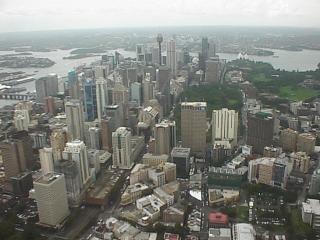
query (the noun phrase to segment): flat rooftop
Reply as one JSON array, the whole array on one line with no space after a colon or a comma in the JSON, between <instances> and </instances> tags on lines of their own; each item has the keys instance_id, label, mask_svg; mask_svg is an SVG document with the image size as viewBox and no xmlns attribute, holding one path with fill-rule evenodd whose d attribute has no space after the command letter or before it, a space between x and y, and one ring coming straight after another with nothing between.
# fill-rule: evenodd
<instances>
[{"instance_id":1,"label":"flat rooftop","mask_svg":"<svg viewBox=\"0 0 320 240\"><path fill-rule=\"evenodd\" d=\"M53 182L57 179L61 177L63 175L59 173L50 172L40 176L39 178L34 181L41 184L49 184Z\"/></svg>"},{"instance_id":2,"label":"flat rooftop","mask_svg":"<svg viewBox=\"0 0 320 240\"><path fill-rule=\"evenodd\" d=\"M181 105L182 106L198 107L207 107L207 103L205 102L182 102Z\"/></svg>"}]
</instances>

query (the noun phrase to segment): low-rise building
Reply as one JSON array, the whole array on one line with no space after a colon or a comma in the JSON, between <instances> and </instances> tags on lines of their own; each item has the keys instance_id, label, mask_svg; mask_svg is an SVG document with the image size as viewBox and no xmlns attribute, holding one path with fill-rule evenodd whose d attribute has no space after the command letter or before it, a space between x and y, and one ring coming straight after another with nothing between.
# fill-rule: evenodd
<instances>
[{"instance_id":1,"label":"low-rise building","mask_svg":"<svg viewBox=\"0 0 320 240\"><path fill-rule=\"evenodd\" d=\"M227 205L238 201L240 196L238 190L219 189L208 189L208 193L209 197L208 198L208 202L210 206L216 206Z\"/></svg>"},{"instance_id":2,"label":"low-rise building","mask_svg":"<svg viewBox=\"0 0 320 240\"><path fill-rule=\"evenodd\" d=\"M311 154L314 152L316 139L312 134L306 133L302 133L298 135L297 142L297 151L304 152L308 153L306 154Z\"/></svg>"},{"instance_id":3,"label":"low-rise building","mask_svg":"<svg viewBox=\"0 0 320 240\"><path fill-rule=\"evenodd\" d=\"M156 166L168 162L169 158L169 156L165 154L159 155L155 155L148 153L147 153L143 155L142 159L142 163L149 166Z\"/></svg>"},{"instance_id":4,"label":"low-rise building","mask_svg":"<svg viewBox=\"0 0 320 240\"><path fill-rule=\"evenodd\" d=\"M161 211L165 209L166 203L164 202L159 198L153 194L136 200L136 205L137 209L142 210L142 214L143 216L141 220L141 224L143 225L147 225L159 219L161 215Z\"/></svg>"},{"instance_id":5,"label":"low-rise building","mask_svg":"<svg viewBox=\"0 0 320 240\"><path fill-rule=\"evenodd\" d=\"M293 170L303 173L308 173L308 172L310 165L310 157L306 154L308 153L302 152L295 152L290 154L290 159L293 163Z\"/></svg>"},{"instance_id":6,"label":"low-rise building","mask_svg":"<svg viewBox=\"0 0 320 240\"><path fill-rule=\"evenodd\" d=\"M167 223L170 223L183 224L184 220L184 210L174 206L171 206L169 207L163 211L163 221Z\"/></svg>"},{"instance_id":7,"label":"low-rise building","mask_svg":"<svg viewBox=\"0 0 320 240\"><path fill-rule=\"evenodd\" d=\"M209 240L232 240L231 235L231 229L229 228L209 228Z\"/></svg>"},{"instance_id":8,"label":"low-rise building","mask_svg":"<svg viewBox=\"0 0 320 240\"><path fill-rule=\"evenodd\" d=\"M251 224L243 223L237 223L239 224L234 224L232 227L232 232L233 240L255 240L256 238L256 233L252 225Z\"/></svg>"},{"instance_id":9,"label":"low-rise building","mask_svg":"<svg viewBox=\"0 0 320 240\"><path fill-rule=\"evenodd\" d=\"M211 167L209 168L208 177L208 184L211 186L232 187L240 187L242 183L246 179L248 170L249 169L245 166L244 166L237 169L232 169L225 167Z\"/></svg>"},{"instance_id":10,"label":"low-rise building","mask_svg":"<svg viewBox=\"0 0 320 240\"><path fill-rule=\"evenodd\" d=\"M212 212L208 214L208 221L209 227L215 228L228 227L229 223L229 220L228 215L218 212Z\"/></svg>"},{"instance_id":11,"label":"low-rise building","mask_svg":"<svg viewBox=\"0 0 320 240\"><path fill-rule=\"evenodd\" d=\"M302 210L302 218L303 222L308 224L309 225L315 230L319 233L320 231L320 201L316 199L307 199L306 202L303 202L301 212Z\"/></svg>"},{"instance_id":12,"label":"low-rise building","mask_svg":"<svg viewBox=\"0 0 320 240\"><path fill-rule=\"evenodd\" d=\"M133 203L138 199L142 197L144 194L148 193L150 189L147 185L140 183L136 183L132 185L130 185L128 186L125 191L122 195L120 204L123 205L127 205Z\"/></svg>"}]
</instances>

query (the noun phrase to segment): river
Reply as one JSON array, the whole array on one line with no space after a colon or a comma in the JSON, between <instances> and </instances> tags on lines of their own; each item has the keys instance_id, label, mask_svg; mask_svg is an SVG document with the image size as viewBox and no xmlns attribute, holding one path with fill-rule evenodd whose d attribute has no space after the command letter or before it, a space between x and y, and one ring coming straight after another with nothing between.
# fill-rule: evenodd
<instances>
[{"instance_id":1,"label":"river","mask_svg":"<svg viewBox=\"0 0 320 240\"><path fill-rule=\"evenodd\" d=\"M313 70L317 69L317 65L320 61L320 51L313 50L293 51L270 49L274 52L276 57L272 56L249 56L249 59L257 61L267 62L271 64L277 69L283 69L289 71L298 70L300 71ZM83 64L88 64L101 59L101 56L97 56L78 59L63 59L63 57L69 56L72 50L60 50L49 52L32 52L32 57L39 57L48 58L56 62L53 66L46 68L1 68L0 72L23 71L27 73L34 74L35 78L44 76L50 73L55 73L61 76L66 76L68 71L73 68ZM114 51L118 51L125 57L130 57L134 58L136 54L134 51L126 51L123 49L117 49L115 50L111 50L107 53L114 53ZM236 59L238 54L219 53L220 58L229 61ZM34 82L29 82L18 86L26 87L28 91L35 91L35 86ZM0 108L5 105L14 103L14 101L0 100ZM0 51L0 55L9 54L14 54L17 52L11 51ZM194 53L193 55L198 55Z\"/></svg>"}]
</instances>

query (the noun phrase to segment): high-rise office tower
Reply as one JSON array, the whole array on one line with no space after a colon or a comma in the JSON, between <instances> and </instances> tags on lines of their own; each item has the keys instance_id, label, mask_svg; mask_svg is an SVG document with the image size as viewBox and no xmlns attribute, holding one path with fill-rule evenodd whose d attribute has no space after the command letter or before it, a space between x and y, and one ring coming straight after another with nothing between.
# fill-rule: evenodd
<instances>
[{"instance_id":1,"label":"high-rise office tower","mask_svg":"<svg viewBox=\"0 0 320 240\"><path fill-rule=\"evenodd\" d=\"M288 152L292 152L296 151L297 143L298 132L292 129L288 128L281 131L280 136L280 144L283 150L284 151Z\"/></svg>"},{"instance_id":2,"label":"high-rise office tower","mask_svg":"<svg viewBox=\"0 0 320 240\"><path fill-rule=\"evenodd\" d=\"M87 154L87 150L86 146L83 141L77 140L73 140L75 141L68 142L66 145L65 149L62 154L64 160L72 160L76 162L77 164L78 169L80 173L81 182L84 186L87 183L90 177L89 170L89 164Z\"/></svg>"},{"instance_id":3,"label":"high-rise office tower","mask_svg":"<svg viewBox=\"0 0 320 240\"><path fill-rule=\"evenodd\" d=\"M32 148L35 149L40 149L48 145L47 138L47 133L43 131L38 131L40 132L34 132L29 134L32 140Z\"/></svg>"},{"instance_id":4,"label":"high-rise office tower","mask_svg":"<svg viewBox=\"0 0 320 240\"><path fill-rule=\"evenodd\" d=\"M158 47L154 47L151 49L152 53L152 63L155 64L159 64L160 62L159 49Z\"/></svg>"},{"instance_id":5,"label":"high-rise office tower","mask_svg":"<svg viewBox=\"0 0 320 240\"><path fill-rule=\"evenodd\" d=\"M68 135L70 140L74 140L76 139L80 140L84 140L84 113L83 106L80 100L72 99L65 103L65 110L67 118Z\"/></svg>"},{"instance_id":6,"label":"high-rise office tower","mask_svg":"<svg viewBox=\"0 0 320 240\"><path fill-rule=\"evenodd\" d=\"M163 111L165 115L169 113L168 112L170 109L170 70L165 66L160 66L159 69L156 70L156 79L158 90L160 92L156 97L160 103L163 108Z\"/></svg>"},{"instance_id":7,"label":"high-rise office tower","mask_svg":"<svg viewBox=\"0 0 320 240\"><path fill-rule=\"evenodd\" d=\"M259 112L257 113L248 115L248 125L247 140L247 144L253 147L253 151L254 153L263 154L264 147L267 146L271 146L273 142L274 123L274 119L273 115L268 113L263 112Z\"/></svg>"},{"instance_id":8,"label":"high-rise office tower","mask_svg":"<svg viewBox=\"0 0 320 240\"><path fill-rule=\"evenodd\" d=\"M31 139L26 131L22 131L16 133L6 140L0 142L0 149L2 154L3 164L5 172L5 179L8 180L12 177L18 174L27 170L27 169L31 169L34 163L34 159L32 147L32 143Z\"/></svg>"},{"instance_id":9,"label":"high-rise office tower","mask_svg":"<svg viewBox=\"0 0 320 240\"><path fill-rule=\"evenodd\" d=\"M206 61L208 60L209 54L209 44L207 36L202 38L201 53L199 57L199 65L200 69L203 69L201 70L206 71Z\"/></svg>"},{"instance_id":10,"label":"high-rise office tower","mask_svg":"<svg viewBox=\"0 0 320 240\"><path fill-rule=\"evenodd\" d=\"M86 121L93 121L97 116L97 106L96 87L95 82L91 79L86 79L83 84L83 88L84 94L83 93L84 99L83 98L84 102L85 117Z\"/></svg>"},{"instance_id":11,"label":"high-rise office tower","mask_svg":"<svg viewBox=\"0 0 320 240\"><path fill-rule=\"evenodd\" d=\"M44 108L44 112L51 115L52 116L54 116L56 113L56 109L55 98L50 96L44 98L44 104L45 104Z\"/></svg>"},{"instance_id":12,"label":"high-rise office tower","mask_svg":"<svg viewBox=\"0 0 320 240\"><path fill-rule=\"evenodd\" d=\"M97 127L93 127L89 128L90 145L90 148L100 150L101 148L101 129Z\"/></svg>"},{"instance_id":13,"label":"high-rise office tower","mask_svg":"<svg viewBox=\"0 0 320 240\"><path fill-rule=\"evenodd\" d=\"M112 133L113 158L113 167L116 167L122 169L131 169L134 163L131 157L131 149L132 151L131 142L131 133L128 129L124 127L119 127L116 131Z\"/></svg>"},{"instance_id":14,"label":"high-rise office tower","mask_svg":"<svg viewBox=\"0 0 320 240\"><path fill-rule=\"evenodd\" d=\"M36 100L40 103L44 103L44 98L49 96L53 96L57 95L58 91L58 78L56 74L49 74L48 76L39 78L35 82L35 84L37 96Z\"/></svg>"},{"instance_id":15,"label":"high-rise office tower","mask_svg":"<svg viewBox=\"0 0 320 240\"><path fill-rule=\"evenodd\" d=\"M189 148L174 147L171 152L171 161L176 164L176 173L178 178L187 178L189 177L190 163L190 155L191 149Z\"/></svg>"},{"instance_id":16,"label":"high-rise office tower","mask_svg":"<svg viewBox=\"0 0 320 240\"><path fill-rule=\"evenodd\" d=\"M234 146L237 142L238 124L238 113L234 110L230 110L226 108L224 108L220 110L213 110L212 117L212 141L219 140L223 140L232 141L232 142Z\"/></svg>"},{"instance_id":17,"label":"high-rise office tower","mask_svg":"<svg viewBox=\"0 0 320 240\"><path fill-rule=\"evenodd\" d=\"M161 93L166 94L170 91L170 70L169 68L165 66L160 66L156 71L156 78L157 88Z\"/></svg>"},{"instance_id":18,"label":"high-rise office tower","mask_svg":"<svg viewBox=\"0 0 320 240\"><path fill-rule=\"evenodd\" d=\"M170 148L170 130L169 125L163 122L163 123L156 124L154 128L155 147L155 154L160 155L165 154L169 155L171 151Z\"/></svg>"},{"instance_id":19,"label":"high-rise office tower","mask_svg":"<svg viewBox=\"0 0 320 240\"><path fill-rule=\"evenodd\" d=\"M221 70L220 61L219 57L213 57L205 61L205 68L206 66L205 73L205 81L209 83L221 83Z\"/></svg>"},{"instance_id":20,"label":"high-rise office tower","mask_svg":"<svg viewBox=\"0 0 320 240\"><path fill-rule=\"evenodd\" d=\"M14 124L15 128L19 131L24 131L22 130L28 131L30 120L29 115L29 111L27 110L15 110L14 115Z\"/></svg>"},{"instance_id":21,"label":"high-rise office tower","mask_svg":"<svg viewBox=\"0 0 320 240\"><path fill-rule=\"evenodd\" d=\"M314 153L315 145L316 141L316 137L313 135L309 133L302 133L298 135L297 142L297 151L306 152L307 154L311 154Z\"/></svg>"},{"instance_id":22,"label":"high-rise office tower","mask_svg":"<svg viewBox=\"0 0 320 240\"><path fill-rule=\"evenodd\" d=\"M181 102L181 132L182 146L184 147L191 148L191 152L198 154L203 155L206 148L206 133L207 127L206 114L207 106L206 102Z\"/></svg>"},{"instance_id":23,"label":"high-rise office tower","mask_svg":"<svg viewBox=\"0 0 320 240\"><path fill-rule=\"evenodd\" d=\"M52 148L44 148L39 150L39 155L41 167L42 173L44 174L55 171L54 170L54 167L53 152Z\"/></svg>"},{"instance_id":24,"label":"high-rise office tower","mask_svg":"<svg viewBox=\"0 0 320 240\"><path fill-rule=\"evenodd\" d=\"M175 121L164 120L160 123L155 125L154 129L155 147L155 154L160 154L158 155L165 154L170 155L172 148L176 146L176 128Z\"/></svg>"},{"instance_id":25,"label":"high-rise office tower","mask_svg":"<svg viewBox=\"0 0 320 240\"><path fill-rule=\"evenodd\" d=\"M174 40L171 40L167 42L167 66L170 68L171 72L173 78L175 78L177 74L177 63L176 48L176 44Z\"/></svg>"},{"instance_id":26,"label":"high-rise office tower","mask_svg":"<svg viewBox=\"0 0 320 240\"><path fill-rule=\"evenodd\" d=\"M66 186L64 175L57 173L51 172L43 175L34 181L35 198L36 198L39 215L39 222L44 225L52 227L59 227L62 222L66 219L70 212L68 206Z\"/></svg>"},{"instance_id":27,"label":"high-rise office tower","mask_svg":"<svg viewBox=\"0 0 320 240\"><path fill-rule=\"evenodd\" d=\"M159 56L159 64L161 67L162 63L162 57L161 50L162 52L161 48L161 45L163 41L163 37L162 34L158 34L157 37L158 48Z\"/></svg>"},{"instance_id":28,"label":"high-rise office tower","mask_svg":"<svg viewBox=\"0 0 320 240\"><path fill-rule=\"evenodd\" d=\"M129 93L128 88L127 88L121 84L117 83L116 83L114 88L112 92L112 96L113 104L128 104L129 98Z\"/></svg>"},{"instance_id":29,"label":"high-rise office tower","mask_svg":"<svg viewBox=\"0 0 320 240\"><path fill-rule=\"evenodd\" d=\"M64 174L66 185L67 194L69 206L72 207L78 207L81 203L81 202L83 195L81 195L83 187L83 184L82 184L79 170L78 165L75 161L71 160L59 160L55 165L55 171Z\"/></svg>"},{"instance_id":30,"label":"high-rise office tower","mask_svg":"<svg viewBox=\"0 0 320 240\"><path fill-rule=\"evenodd\" d=\"M102 78L98 78L96 81L96 89L97 107L97 113L98 119L100 122L105 112L105 108L108 104L108 93L107 82L106 80Z\"/></svg>"},{"instance_id":31,"label":"high-rise office tower","mask_svg":"<svg viewBox=\"0 0 320 240\"><path fill-rule=\"evenodd\" d=\"M131 88L130 86L131 92L131 101L136 103L139 107L141 104L141 83L137 82L133 82L132 84L131 82Z\"/></svg>"},{"instance_id":32,"label":"high-rise office tower","mask_svg":"<svg viewBox=\"0 0 320 240\"><path fill-rule=\"evenodd\" d=\"M101 120L100 124L101 132L101 142L102 146L101 146L103 150L106 150L110 152L112 151L112 128L111 119L110 117L106 117L102 119Z\"/></svg>"},{"instance_id":33,"label":"high-rise office tower","mask_svg":"<svg viewBox=\"0 0 320 240\"><path fill-rule=\"evenodd\" d=\"M127 82L128 82L127 86L130 86L130 84L138 81L138 79L137 68L129 68L126 70L127 74Z\"/></svg>"},{"instance_id":34,"label":"high-rise office tower","mask_svg":"<svg viewBox=\"0 0 320 240\"><path fill-rule=\"evenodd\" d=\"M145 60L145 48L143 44L137 44L136 47L136 60L139 61L144 62Z\"/></svg>"},{"instance_id":35,"label":"high-rise office tower","mask_svg":"<svg viewBox=\"0 0 320 240\"><path fill-rule=\"evenodd\" d=\"M55 163L59 160L63 159L62 158L62 153L66 145L67 139L67 134L65 130L61 128L58 128L53 130L50 137L50 141L53 154L53 159Z\"/></svg>"},{"instance_id":36,"label":"high-rise office tower","mask_svg":"<svg viewBox=\"0 0 320 240\"><path fill-rule=\"evenodd\" d=\"M128 114L129 93L128 88L127 88L121 84L115 84L115 86L112 92L112 101L114 105L118 105L122 107L123 113L123 115L124 125L127 120Z\"/></svg>"},{"instance_id":37,"label":"high-rise office tower","mask_svg":"<svg viewBox=\"0 0 320 240\"><path fill-rule=\"evenodd\" d=\"M80 92L80 86L78 78L78 76L75 70L72 70L68 72L68 77L67 84L68 92L69 96L73 99L79 99L81 97Z\"/></svg>"},{"instance_id":38,"label":"high-rise office tower","mask_svg":"<svg viewBox=\"0 0 320 240\"><path fill-rule=\"evenodd\" d=\"M122 104L120 105L110 105L106 106L105 110L106 112L106 117L110 117L111 119L110 121L112 130L114 131L121 126L123 126L124 122L124 117L123 108Z\"/></svg>"},{"instance_id":39,"label":"high-rise office tower","mask_svg":"<svg viewBox=\"0 0 320 240\"><path fill-rule=\"evenodd\" d=\"M151 80L150 79L150 74L148 73L146 73L146 76L142 84L143 86L143 102L145 103L150 100L153 99L154 99L153 88L153 84Z\"/></svg>"},{"instance_id":40,"label":"high-rise office tower","mask_svg":"<svg viewBox=\"0 0 320 240\"><path fill-rule=\"evenodd\" d=\"M94 75L95 79L97 79L101 78L106 79L109 73L109 66L107 65L101 65L99 66L95 66L94 69Z\"/></svg>"}]
</instances>

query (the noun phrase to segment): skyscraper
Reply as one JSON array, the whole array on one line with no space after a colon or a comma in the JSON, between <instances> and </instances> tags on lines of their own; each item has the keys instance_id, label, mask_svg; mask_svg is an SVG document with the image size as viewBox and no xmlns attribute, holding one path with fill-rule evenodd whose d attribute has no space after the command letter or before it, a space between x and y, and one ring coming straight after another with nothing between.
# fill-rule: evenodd
<instances>
[{"instance_id":1,"label":"skyscraper","mask_svg":"<svg viewBox=\"0 0 320 240\"><path fill-rule=\"evenodd\" d=\"M84 103L85 117L86 121L93 121L97 116L97 105L96 90L96 86L93 80L91 79L86 79L84 83L83 82L84 95L83 93L84 99Z\"/></svg>"},{"instance_id":2,"label":"skyscraper","mask_svg":"<svg viewBox=\"0 0 320 240\"><path fill-rule=\"evenodd\" d=\"M54 167L53 152L52 148L44 148L39 150L39 155L40 159L41 169L43 174L48 174L46 173L52 172L54 171Z\"/></svg>"},{"instance_id":3,"label":"skyscraper","mask_svg":"<svg viewBox=\"0 0 320 240\"><path fill-rule=\"evenodd\" d=\"M80 175L81 182L84 186L87 183L90 177L89 172L89 164L87 154L87 150L86 146L83 141L77 140L73 140L75 141L68 142L66 145L65 149L62 154L64 160L72 160L76 162Z\"/></svg>"},{"instance_id":4,"label":"skyscraper","mask_svg":"<svg viewBox=\"0 0 320 240\"><path fill-rule=\"evenodd\" d=\"M14 115L14 124L15 128L19 131L24 131L22 130L28 131L30 120L29 115L29 111L27 110L15 110Z\"/></svg>"},{"instance_id":5,"label":"skyscraper","mask_svg":"<svg viewBox=\"0 0 320 240\"><path fill-rule=\"evenodd\" d=\"M176 146L176 130L175 121L164 120L160 123L155 125L154 129L155 147L155 154L160 154L158 155L165 154L170 155L172 148Z\"/></svg>"},{"instance_id":6,"label":"skyscraper","mask_svg":"<svg viewBox=\"0 0 320 240\"><path fill-rule=\"evenodd\" d=\"M141 104L141 83L137 82L133 82L132 84L131 82L131 101L136 103L139 107Z\"/></svg>"},{"instance_id":7,"label":"skyscraper","mask_svg":"<svg viewBox=\"0 0 320 240\"><path fill-rule=\"evenodd\" d=\"M208 83L221 83L221 77L222 73L221 68L219 57L213 57L205 61L205 81Z\"/></svg>"},{"instance_id":8,"label":"skyscraper","mask_svg":"<svg viewBox=\"0 0 320 240\"><path fill-rule=\"evenodd\" d=\"M105 112L105 108L108 104L108 94L107 81L102 78L98 78L96 81L96 89L97 107L97 113L98 119L100 122Z\"/></svg>"},{"instance_id":9,"label":"skyscraper","mask_svg":"<svg viewBox=\"0 0 320 240\"><path fill-rule=\"evenodd\" d=\"M64 174L66 185L68 201L70 207L78 207L81 203L82 197L81 192L83 188L83 185L81 181L78 165L75 161L71 160L59 160L55 165L55 171Z\"/></svg>"},{"instance_id":10,"label":"skyscraper","mask_svg":"<svg viewBox=\"0 0 320 240\"><path fill-rule=\"evenodd\" d=\"M269 146L271 146L273 142L274 122L274 118L272 114L267 113L263 112L260 112L256 114L252 114L248 115L248 125L247 140L247 144L253 147L253 151L254 153L263 154L264 147Z\"/></svg>"},{"instance_id":11,"label":"skyscraper","mask_svg":"<svg viewBox=\"0 0 320 240\"><path fill-rule=\"evenodd\" d=\"M171 154L172 162L176 164L176 173L178 178L187 178L189 177L190 163L190 148L173 147Z\"/></svg>"},{"instance_id":12,"label":"skyscraper","mask_svg":"<svg viewBox=\"0 0 320 240\"><path fill-rule=\"evenodd\" d=\"M143 102L145 103L150 100L154 98L153 89L153 84L150 78L150 74L148 73L146 73L146 76L142 84L143 86Z\"/></svg>"},{"instance_id":13,"label":"skyscraper","mask_svg":"<svg viewBox=\"0 0 320 240\"><path fill-rule=\"evenodd\" d=\"M176 48L176 44L174 40L171 40L167 42L167 66L170 68L171 72L173 78L175 78L177 74L177 63Z\"/></svg>"},{"instance_id":14,"label":"skyscraper","mask_svg":"<svg viewBox=\"0 0 320 240\"><path fill-rule=\"evenodd\" d=\"M117 167L123 169L131 169L134 163L131 157L131 153L132 149L131 144L131 133L128 129L124 127L119 127L116 131L112 133L113 158L113 167Z\"/></svg>"},{"instance_id":15,"label":"skyscraper","mask_svg":"<svg viewBox=\"0 0 320 240\"><path fill-rule=\"evenodd\" d=\"M68 136L71 141L76 139L80 140L84 140L84 113L83 106L80 100L72 99L65 103L65 110L67 118Z\"/></svg>"},{"instance_id":16,"label":"skyscraper","mask_svg":"<svg viewBox=\"0 0 320 240\"><path fill-rule=\"evenodd\" d=\"M75 70L72 70L68 72L68 78L67 85L69 96L73 99L79 99L81 97L80 94L80 87L79 83L78 76Z\"/></svg>"},{"instance_id":17,"label":"skyscraper","mask_svg":"<svg viewBox=\"0 0 320 240\"><path fill-rule=\"evenodd\" d=\"M201 52L199 58L199 66L201 70L206 71L206 61L208 60L209 54L209 44L208 39L207 37L203 37L202 39Z\"/></svg>"},{"instance_id":18,"label":"skyscraper","mask_svg":"<svg viewBox=\"0 0 320 240\"><path fill-rule=\"evenodd\" d=\"M89 130L90 144L90 148L100 150L101 148L101 129L97 127L90 127Z\"/></svg>"},{"instance_id":19,"label":"skyscraper","mask_svg":"<svg viewBox=\"0 0 320 240\"><path fill-rule=\"evenodd\" d=\"M67 134L65 130L61 128L58 128L53 130L50 137L50 141L53 154L53 158L54 162L58 162L57 161L62 159L62 153L65 147L67 140Z\"/></svg>"},{"instance_id":20,"label":"skyscraper","mask_svg":"<svg viewBox=\"0 0 320 240\"><path fill-rule=\"evenodd\" d=\"M51 227L58 227L59 229L61 223L66 219L70 212L68 207L66 185L64 175L62 174L50 172L43 175L34 181L35 198L36 198L39 215L39 222L44 225L47 225Z\"/></svg>"},{"instance_id":21,"label":"skyscraper","mask_svg":"<svg viewBox=\"0 0 320 240\"><path fill-rule=\"evenodd\" d=\"M164 154L165 154L169 155L171 151L170 148L170 129L168 124L164 123L158 123L160 124L156 124L154 128L155 146L155 154L159 155Z\"/></svg>"},{"instance_id":22,"label":"skyscraper","mask_svg":"<svg viewBox=\"0 0 320 240\"><path fill-rule=\"evenodd\" d=\"M163 37L162 34L158 34L157 37L158 48L159 58L159 64L161 67L162 63L162 54L161 54L162 52L161 45L163 41Z\"/></svg>"},{"instance_id":23,"label":"skyscraper","mask_svg":"<svg viewBox=\"0 0 320 240\"><path fill-rule=\"evenodd\" d=\"M143 44L137 44L136 47L136 60L139 61L144 62L145 60L145 48Z\"/></svg>"},{"instance_id":24,"label":"skyscraper","mask_svg":"<svg viewBox=\"0 0 320 240\"><path fill-rule=\"evenodd\" d=\"M238 113L234 110L230 110L226 108L224 108L220 110L213 110L212 117L212 141L218 140L222 140L233 141L233 145L237 143L238 123Z\"/></svg>"},{"instance_id":25,"label":"skyscraper","mask_svg":"<svg viewBox=\"0 0 320 240\"><path fill-rule=\"evenodd\" d=\"M111 119L110 117L106 117L102 119L100 123L101 133L101 139L102 149L111 152L112 150L112 132Z\"/></svg>"},{"instance_id":26,"label":"skyscraper","mask_svg":"<svg viewBox=\"0 0 320 240\"><path fill-rule=\"evenodd\" d=\"M21 131L10 137L11 138L0 143L0 149L2 154L3 164L5 172L5 179L8 180L12 177L20 173L32 168L34 162L34 158L32 150L32 146L31 139L26 131Z\"/></svg>"},{"instance_id":27,"label":"skyscraper","mask_svg":"<svg viewBox=\"0 0 320 240\"><path fill-rule=\"evenodd\" d=\"M48 76L40 78L35 81L35 84L37 96L36 100L40 103L44 103L44 98L49 96L53 96L57 95L58 91L58 78L56 74L49 74Z\"/></svg>"},{"instance_id":28,"label":"skyscraper","mask_svg":"<svg viewBox=\"0 0 320 240\"><path fill-rule=\"evenodd\" d=\"M194 153L199 154L203 156L206 148L206 133L207 127L206 114L207 106L206 102L182 102L181 105L181 134L182 146L187 148L191 148L191 152Z\"/></svg>"}]
</instances>

